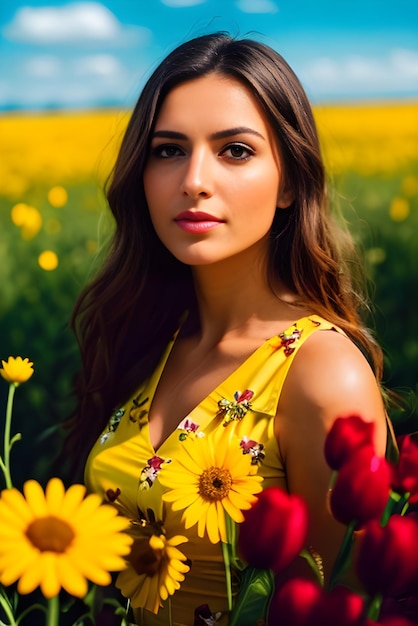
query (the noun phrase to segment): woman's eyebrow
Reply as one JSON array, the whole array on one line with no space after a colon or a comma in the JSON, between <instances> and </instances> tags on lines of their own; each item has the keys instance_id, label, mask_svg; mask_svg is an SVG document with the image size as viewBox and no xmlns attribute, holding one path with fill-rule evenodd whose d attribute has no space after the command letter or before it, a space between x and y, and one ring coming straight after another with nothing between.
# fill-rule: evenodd
<instances>
[{"instance_id":1,"label":"woman's eyebrow","mask_svg":"<svg viewBox=\"0 0 418 626\"><path fill-rule=\"evenodd\" d=\"M251 128L243 126L239 126L241 127L237 127L216 132L211 135L210 138L215 140L218 139L228 138L229 137L242 134L249 134L254 135L264 140L265 140L264 136L257 131Z\"/></svg>"},{"instance_id":2,"label":"woman's eyebrow","mask_svg":"<svg viewBox=\"0 0 418 626\"><path fill-rule=\"evenodd\" d=\"M257 131L251 128L243 126L218 131L210 135L209 139L212 140L222 139L242 134L249 134L254 135L264 140L265 140L265 137ZM187 140L188 138L186 134L175 131L161 129L163 130L157 130L153 133L152 138L166 138L182 140Z\"/></svg>"}]
</instances>

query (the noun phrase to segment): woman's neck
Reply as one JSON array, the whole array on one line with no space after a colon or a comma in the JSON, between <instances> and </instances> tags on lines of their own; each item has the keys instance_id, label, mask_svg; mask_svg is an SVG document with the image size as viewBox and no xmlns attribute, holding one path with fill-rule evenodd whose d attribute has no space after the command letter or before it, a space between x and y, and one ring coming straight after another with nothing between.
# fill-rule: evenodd
<instances>
[{"instance_id":1,"label":"woman's neck","mask_svg":"<svg viewBox=\"0 0 418 626\"><path fill-rule=\"evenodd\" d=\"M199 310L201 341L209 345L214 345L220 341L229 337L254 337L263 340L273 335L279 321L297 318L302 310L296 304L296 297L283 284L277 284L274 289L268 284L265 264L259 259L250 264L237 257L232 257L220 263L195 267L193 273Z\"/></svg>"}]
</instances>

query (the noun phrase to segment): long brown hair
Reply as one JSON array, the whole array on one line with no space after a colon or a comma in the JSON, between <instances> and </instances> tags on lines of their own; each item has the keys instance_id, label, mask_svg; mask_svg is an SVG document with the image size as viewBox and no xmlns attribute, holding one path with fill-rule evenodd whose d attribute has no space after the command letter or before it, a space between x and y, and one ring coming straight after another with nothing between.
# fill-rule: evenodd
<instances>
[{"instance_id":1,"label":"long brown hair","mask_svg":"<svg viewBox=\"0 0 418 626\"><path fill-rule=\"evenodd\" d=\"M77 385L79 404L74 420L74 441L84 442L87 449L97 437L115 407L126 399L151 372L187 309L193 317L197 312L191 270L171 255L160 242L151 223L143 187L143 172L148 157L150 137L164 98L177 85L213 72L234 78L250 89L262 108L280 147L287 183L292 188L295 200L289 209L277 211L270 237L269 276L272 286L279 277L296 293L304 304L345 330L366 354L380 378L382 366L381 351L370 336L360 318L359 310L362 299L354 285L347 263L353 254L351 240L333 218L328 205L325 176L316 128L310 104L298 79L284 59L272 49L259 42L247 39L234 39L222 32L196 38L179 46L156 69L145 86L131 116L107 190L107 198L116 226L109 254L98 276L82 292L75 306L72 324L80 345L82 366Z\"/></svg>"}]
</instances>

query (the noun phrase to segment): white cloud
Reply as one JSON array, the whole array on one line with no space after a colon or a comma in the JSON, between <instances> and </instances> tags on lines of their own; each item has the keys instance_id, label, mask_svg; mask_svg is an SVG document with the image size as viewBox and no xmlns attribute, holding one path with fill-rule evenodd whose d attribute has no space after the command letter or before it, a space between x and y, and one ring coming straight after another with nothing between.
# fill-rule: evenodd
<instances>
[{"instance_id":1,"label":"white cloud","mask_svg":"<svg viewBox=\"0 0 418 626\"><path fill-rule=\"evenodd\" d=\"M45 79L54 78L59 75L62 68L61 61L56 56L50 55L40 55L38 56L34 56L28 59L25 65L25 73L29 76Z\"/></svg>"},{"instance_id":2,"label":"white cloud","mask_svg":"<svg viewBox=\"0 0 418 626\"><path fill-rule=\"evenodd\" d=\"M167 6L171 8L179 8L195 6L203 3L207 1L205 0L161 0L162 3Z\"/></svg>"},{"instance_id":3,"label":"white cloud","mask_svg":"<svg viewBox=\"0 0 418 626\"><path fill-rule=\"evenodd\" d=\"M384 57L377 57L354 55L345 56L338 59L327 57L317 57L298 69L297 73L302 81L313 94L329 93L334 92L341 95L349 95L353 93L361 93L365 96L382 93L389 94L418 92L418 51L402 49L393 49Z\"/></svg>"},{"instance_id":4,"label":"white cloud","mask_svg":"<svg viewBox=\"0 0 418 626\"><path fill-rule=\"evenodd\" d=\"M98 55L94 55L82 57L76 60L73 65L73 70L75 75L82 76L94 75L104 77L110 77L120 75L124 73L124 68L116 57L108 54L102 54Z\"/></svg>"},{"instance_id":5,"label":"white cloud","mask_svg":"<svg viewBox=\"0 0 418 626\"><path fill-rule=\"evenodd\" d=\"M36 7L24 6L19 9L11 23L5 27L3 33L7 38L22 42L37 44L55 44L85 41L90 42L110 42L125 45L127 38L145 41L150 38L150 32L147 28L123 26L111 11L98 2L76 2L58 7Z\"/></svg>"},{"instance_id":6,"label":"white cloud","mask_svg":"<svg viewBox=\"0 0 418 626\"><path fill-rule=\"evenodd\" d=\"M41 110L47 107L67 107L89 108L109 103L122 105L128 105L129 87L133 81L133 77L126 74L115 74L103 76L97 73L93 74L75 75L73 66L64 64L62 72L52 80L42 79L31 76L13 83L5 82L2 86L0 80L0 106L15 106Z\"/></svg>"},{"instance_id":7,"label":"white cloud","mask_svg":"<svg viewBox=\"0 0 418 626\"><path fill-rule=\"evenodd\" d=\"M403 49L393 49L390 57L392 66L404 76L412 79L418 81L418 56L418 51L407 50ZM418 88L418 83L417 81L416 87Z\"/></svg>"},{"instance_id":8,"label":"white cloud","mask_svg":"<svg viewBox=\"0 0 418 626\"><path fill-rule=\"evenodd\" d=\"M330 84L338 78L339 74L339 63L333 59L326 57L318 57L307 66L304 69L303 73L314 81L318 81L321 83L326 83Z\"/></svg>"},{"instance_id":9,"label":"white cloud","mask_svg":"<svg viewBox=\"0 0 418 626\"><path fill-rule=\"evenodd\" d=\"M238 0L237 5L238 9L245 13L278 13L278 7L270 0Z\"/></svg>"}]
</instances>

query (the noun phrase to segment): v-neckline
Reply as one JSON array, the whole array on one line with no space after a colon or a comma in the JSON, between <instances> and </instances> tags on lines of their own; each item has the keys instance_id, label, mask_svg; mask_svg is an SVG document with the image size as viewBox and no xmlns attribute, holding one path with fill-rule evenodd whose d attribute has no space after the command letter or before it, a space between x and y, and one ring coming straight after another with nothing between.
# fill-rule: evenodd
<instances>
[{"instance_id":1,"label":"v-neckline","mask_svg":"<svg viewBox=\"0 0 418 626\"><path fill-rule=\"evenodd\" d=\"M209 398L216 394L220 388L227 386L231 378L235 377L245 367L253 360L273 342L278 340L281 335L288 332L294 326L299 326L305 320L314 316L305 316L297 320L281 332L267 339L262 343L252 352L228 375L197 404L188 414L184 416L173 430L162 441L156 449L151 441L149 413L160 379L175 344L179 331L176 332L161 359L159 364L153 373L149 382L148 406L149 406L146 423L143 427L146 427L149 445L154 454L158 455L161 450L177 431L180 425L185 419L190 417L198 411L202 404ZM205 427L217 416L215 415L203 426Z\"/></svg>"}]
</instances>

